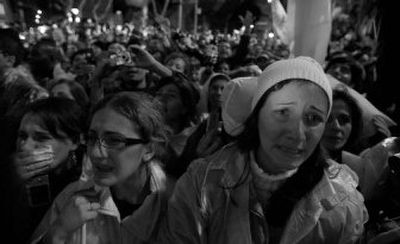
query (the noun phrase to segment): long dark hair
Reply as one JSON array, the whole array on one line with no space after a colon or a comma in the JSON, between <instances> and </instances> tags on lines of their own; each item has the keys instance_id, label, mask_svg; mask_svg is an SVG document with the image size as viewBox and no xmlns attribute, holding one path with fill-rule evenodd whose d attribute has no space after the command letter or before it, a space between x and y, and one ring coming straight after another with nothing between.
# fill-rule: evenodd
<instances>
[{"instance_id":1,"label":"long dark hair","mask_svg":"<svg viewBox=\"0 0 400 244\"><path fill-rule=\"evenodd\" d=\"M265 213L268 223L272 225L281 227L285 225L292 212L295 205L299 201L316 186L323 176L324 170L328 165L326 161L325 153L322 150L320 144L318 145L308 159L299 167L297 172L292 177L288 178L284 184L275 192L271 196L268 209ZM260 144L258 122L259 113L267 98L271 93L280 89L293 80L286 80L275 85L265 92L256 105L252 113L245 123L245 129L238 137L238 147L242 152L247 153L257 149ZM251 163L247 161L246 164ZM248 166L244 168L249 168Z\"/></svg>"}]
</instances>

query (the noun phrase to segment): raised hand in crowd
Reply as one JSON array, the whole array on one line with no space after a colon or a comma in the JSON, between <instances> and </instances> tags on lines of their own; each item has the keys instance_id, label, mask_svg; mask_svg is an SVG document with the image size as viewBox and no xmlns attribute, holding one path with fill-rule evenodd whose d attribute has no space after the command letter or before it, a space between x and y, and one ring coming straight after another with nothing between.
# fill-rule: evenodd
<instances>
[{"instance_id":1,"label":"raised hand in crowd","mask_svg":"<svg viewBox=\"0 0 400 244\"><path fill-rule=\"evenodd\" d=\"M172 71L165 66L154 58L149 52L142 47L138 45L130 45L129 48L129 52L130 50L132 60L135 65L139 67L147 69L156 73L162 76L163 77L171 76L172 75Z\"/></svg>"}]
</instances>

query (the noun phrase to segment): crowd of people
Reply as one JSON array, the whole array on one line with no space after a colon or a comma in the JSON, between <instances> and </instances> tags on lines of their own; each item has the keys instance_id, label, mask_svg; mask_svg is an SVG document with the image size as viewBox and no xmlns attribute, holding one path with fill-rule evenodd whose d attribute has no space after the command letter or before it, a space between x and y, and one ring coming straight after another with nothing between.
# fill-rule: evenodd
<instances>
[{"instance_id":1,"label":"crowd of people","mask_svg":"<svg viewBox=\"0 0 400 244\"><path fill-rule=\"evenodd\" d=\"M399 240L400 227L397 220L400 215L400 139L393 131L399 121L394 121L365 98L376 79L375 49L357 45L335 32L325 64L320 64L311 57L292 57L289 49L276 38L261 37L252 33L253 15L249 12L241 19L244 27L240 35L223 35L208 31L195 35L171 29L165 19L156 21L150 33L127 29L95 36L87 32L77 32L77 38L56 38L54 32L23 43L19 32L11 28L0 30L0 123L3 130L0 142L0 181L3 237L13 243L395 243Z\"/></svg>"}]
</instances>

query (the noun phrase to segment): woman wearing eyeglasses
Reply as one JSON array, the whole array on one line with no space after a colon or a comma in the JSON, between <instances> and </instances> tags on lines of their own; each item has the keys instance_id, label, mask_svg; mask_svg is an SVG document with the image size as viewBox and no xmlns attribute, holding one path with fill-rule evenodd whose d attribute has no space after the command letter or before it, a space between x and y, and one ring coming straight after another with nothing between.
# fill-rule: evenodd
<instances>
[{"instance_id":1,"label":"woman wearing eyeglasses","mask_svg":"<svg viewBox=\"0 0 400 244\"><path fill-rule=\"evenodd\" d=\"M156 101L144 94L129 92L124 92L106 98L95 106L86 140L87 144L87 154L92 166L92 172L89 176L87 181L80 180L68 186L57 198L33 236L33 240L55 243L142 243L150 241L155 227L161 214L170 184L163 170L161 161L165 159L165 148L167 133Z\"/></svg>"}]
</instances>

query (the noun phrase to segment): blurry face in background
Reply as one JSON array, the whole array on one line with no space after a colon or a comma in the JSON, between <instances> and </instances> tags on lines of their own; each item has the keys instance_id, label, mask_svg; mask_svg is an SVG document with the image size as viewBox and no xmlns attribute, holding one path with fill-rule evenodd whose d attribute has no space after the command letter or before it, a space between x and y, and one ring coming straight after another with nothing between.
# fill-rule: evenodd
<instances>
[{"instance_id":1,"label":"blurry face in background","mask_svg":"<svg viewBox=\"0 0 400 244\"><path fill-rule=\"evenodd\" d=\"M137 67L133 65L123 65L119 67L119 76L122 81L122 82L127 89L128 87L132 89L139 88L145 88L146 86L145 79L148 71L144 69Z\"/></svg>"},{"instance_id":2,"label":"blurry face in background","mask_svg":"<svg viewBox=\"0 0 400 244\"><path fill-rule=\"evenodd\" d=\"M0 50L0 77L4 71L12 67L13 65L13 61L12 63L11 57L5 54Z\"/></svg>"},{"instance_id":3,"label":"blurry face in background","mask_svg":"<svg viewBox=\"0 0 400 244\"><path fill-rule=\"evenodd\" d=\"M217 79L213 80L209 87L209 95L208 99L210 109L213 110L221 107L222 101L222 92L224 88L228 82L229 81L223 78L215 78Z\"/></svg>"},{"instance_id":4,"label":"blurry face in background","mask_svg":"<svg viewBox=\"0 0 400 244\"><path fill-rule=\"evenodd\" d=\"M257 150L257 158L261 166L269 173L279 173L298 168L312 154L319 142L324 131L328 110L328 101L327 97L321 88L312 83L300 81L291 82L283 86L280 90L272 92L266 100L258 115L258 125L260 144Z\"/></svg>"},{"instance_id":5,"label":"blurry face in background","mask_svg":"<svg viewBox=\"0 0 400 244\"><path fill-rule=\"evenodd\" d=\"M232 51L231 46L228 42L223 42L219 44L218 49L218 54L220 58L228 58L232 55Z\"/></svg>"},{"instance_id":6,"label":"blurry face in background","mask_svg":"<svg viewBox=\"0 0 400 244\"><path fill-rule=\"evenodd\" d=\"M328 120L322 140L322 144L327 150L332 152L343 149L350 136L352 129L352 123L351 110L347 103L341 99L335 99L333 103L332 110Z\"/></svg>"},{"instance_id":7,"label":"blurry face in background","mask_svg":"<svg viewBox=\"0 0 400 244\"><path fill-rule=\"evenodd\" d=\"M222 63L220 63L218 67L216 68L218 68L218 72L225 73L223 74L228 74L230 70L229 64L224 62Z\"/></svg>"},{"instance_id":8,"label":"blurry face in background","mask_svg":"<svg viewBox=\"0 0 400 244\"><path fill-rule=\"evenodd\" d=\"M210 57L213 56L217 56L218 54L218 47L215 45L209 44L205 46L205 51L204 49L205 55L206 56Z\"/></svg>"},{"instance_id":9,"label":"blurry face in background","mask_svg":"<svg viewBox=\"0 0 400 244\"><path fill-rule=\"evenodd\" d=\"M67 137L65 133L58 131L58 134L65 138L63 139L56 138L48 131L42 126L42 122L40 118L33 114L29 113L24 116L22 120L18 132L17 145L17 152L31 153L32 152L39 149L43 149L43 147L51 147L54 154L54 161L51 167L55 168L63 162L68 159L69 152L74 150L77 148L77 144L73 143L72 140Z\"/></svg>"},{"instance_id":10,"label":"blurry face in background","mask_svg":"<svg viewBox=\"0 0 400 244\"><path fill-rule=\"evenodd\" d=\"M351 87L353 87L352 83L351 79L352 80L351 70L348 64L340 63L331 66L327 72L336 78L340 81L350 86Z\"/></svg>"},{"instance_id":11,"label":"blurry face in background","mask_svg":"<svg viewBox=\"0 0 400 244\"><path fill-rule=\"evenodd\" d=\"M68 98L72 100L75 100L68 85L64 83L63 83L56 85L50 90L51 96L57 97L61 97Z\"/></svg>"},{"instance_id":12,"label":"blurry face in background","mask_svg":"<svg viewBox=\"0 0 400 244\"><path fill-rule=\"evenodd\" d=\"M156 96L161 102L163 104L164 110L165 118L167 122L178 121L182 119L182 118L186 113L186 109L183 102L182 96L181 96L179 88L173 84L169 84L162 87L157 91Z\"/></svg>"},{"instance_id":13,"label":"blurry face in background","mask_svg":"<svg viewBox=\"0 0 400 244\"><path fill-rule=\"evenodd\" d=\"M166 65L168 67L172 69L173 70L178 71L182 73L184 73L186 65L185 61L181 58L176 58L169 60Z\"/></svg>"},{"instance_id":14,"label":"blurry face in background","mask_svg":"<svg viewBox=\"0 0 400 244\"><path fill-rule=\"evenodd\" d=\"M88 64L86 58L84 54L78 54L80 55L76 55L72 61L72 68L75 70L80 69L82 65L86 65Z\"/></svg>"},{"instance_id":15,"label":"blurry face in background","mask_svg":"<svg viewBox=\"0 0 400 244\"><path fill-rule=\"evenodd\" d=\"M78 47L77 46L72 44L68 44L67 48L67 52L66 53L68 57L72 57L73 54L78 51Z\"/></svg>"}]
</instances>

